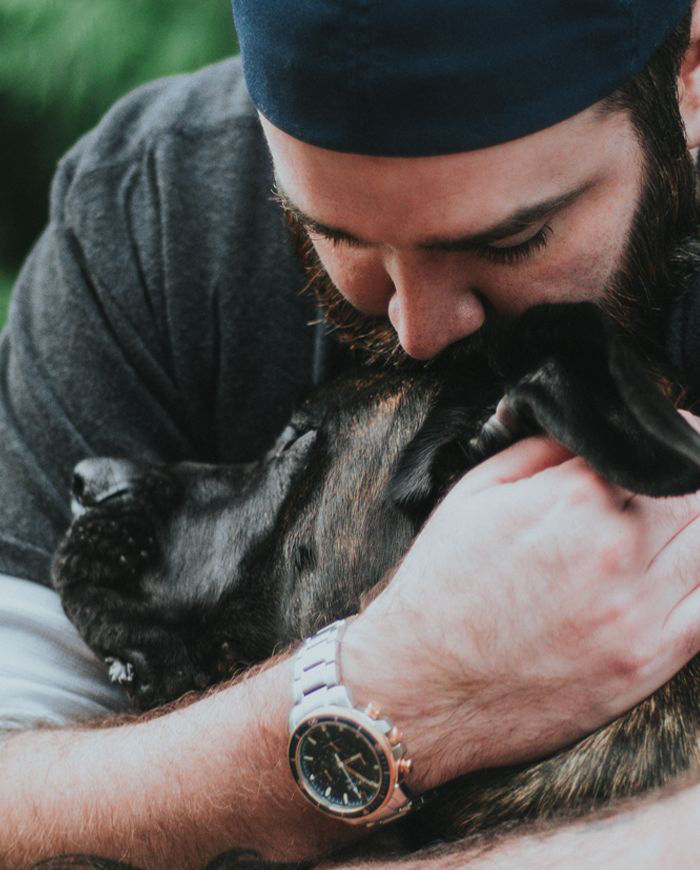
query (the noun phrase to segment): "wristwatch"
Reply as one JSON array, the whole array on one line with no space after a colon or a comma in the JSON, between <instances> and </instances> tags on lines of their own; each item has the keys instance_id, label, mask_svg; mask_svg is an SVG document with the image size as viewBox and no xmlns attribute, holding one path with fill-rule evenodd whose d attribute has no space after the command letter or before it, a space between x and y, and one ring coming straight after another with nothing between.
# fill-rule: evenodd
<instances>
[{"instance_id":1,"label":"wristwatch","mask_svg":"<svg viewBox=\"0 0 700 870\"><path fill-rule=\"evenodd\" d=\"M353 824L373 825L385 823L401 816L417 805L418 799L411 795L403 781L411 766L399 730L372 705L362 710L354 707L349 691L341 682L339 671L339 642L346 624L344 619L326 627L304 642L295 657L293 689L294 705L290 714L289 759L292 773L303 795L322 812Z\"/></svg>"}]
</instances>

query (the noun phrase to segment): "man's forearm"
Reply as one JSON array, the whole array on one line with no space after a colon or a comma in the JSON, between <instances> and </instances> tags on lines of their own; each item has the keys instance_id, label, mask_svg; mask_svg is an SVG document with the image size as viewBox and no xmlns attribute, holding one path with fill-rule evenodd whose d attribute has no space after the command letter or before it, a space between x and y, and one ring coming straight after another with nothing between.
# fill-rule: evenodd
<instances>
[{"instance_id":1,"label":"man's forearm","mask_svg":"<svg viewBox=\"0 0 700 870\"><path fill-rule=\"evenodd\" d=\"M0 750L0 863L5 868L19 868L46 856L78 852L113 857L150 869L200 866L219 853L236 847L254 850L266 857L290 860L326 853L359 833L318 813L297 794L286 761L287 721L290 701L291 661L284 660L251 678L160 717L106 728L32 731L10 738Z\"/></svg>"}]
</instances>

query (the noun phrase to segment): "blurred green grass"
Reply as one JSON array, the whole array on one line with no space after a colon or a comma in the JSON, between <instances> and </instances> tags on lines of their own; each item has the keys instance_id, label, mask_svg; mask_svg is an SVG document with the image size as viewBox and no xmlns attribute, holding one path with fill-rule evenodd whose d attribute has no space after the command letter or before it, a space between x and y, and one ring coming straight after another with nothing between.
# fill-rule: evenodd
<instances>
[{"instance_id":1,"label":"blurred green grass","mask_svg":"<svg viewBox=\"0 0 700 870\"><path fill-rule=\"evenodd\" d=\"M192 70L238 51L229 0L89 0L0 0L0 215L0 325L4 320L13 275L45 223L49 185L57 160L80 135L93 126L115 100L140 83L167 74Z\"/></svg>"},{"instance_id":2,"label":"blurred green grass","mask_svg":"<svg viewBox=\"0 0 700 870\"><path fill-rule=\"evenodd\" d=\"M0 52L0 89L9 89L23 104L54 112L56 108L68 124L80 123L95 109L103 110L119 95L139 83L161 75L192 69L236 51L230 3L225 0L118 0L0 0L0 32L3 46Z\"/></svg>"}]
</instances>

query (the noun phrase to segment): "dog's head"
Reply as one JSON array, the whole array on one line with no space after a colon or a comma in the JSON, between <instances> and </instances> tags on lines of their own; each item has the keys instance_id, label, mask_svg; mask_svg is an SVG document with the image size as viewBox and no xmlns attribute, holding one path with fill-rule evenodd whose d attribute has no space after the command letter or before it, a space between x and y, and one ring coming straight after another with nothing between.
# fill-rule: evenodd
<instances>
[{"instance_id":1,"label":"dog's head","mask_svg":"<svg viewBox=\"0 0 700 870\"><path fill-rule=\"evenodd\" d=\"M159 466L122 459L86 459L75 468L73 484L74 519L53 560L53 581L67 612L90 646L112 663L112 675L128 685L140 706L149 706L225 677L234 669L265 659L278 647L309 634L338 615L357 611L362 593L375 584L400 557L416 530L415 523L387 497L388 481L401 449L422 423L434 388L431 380L363 373L317 391L296 413L280 437L258 462L229 466L186 463Z\"/></svg>"},{"instance_id":2,"label":"dog's head","mask_svg":"<svg viewBox=\"0 0 700 870\"><path fill-rule=\"evenodd\" d=\"M375 373L351 376L319 390L305 402L272 448L258 462L228 466L185 464L155 466L114 459L90 459L76 466L74 484L75 518L54 559L53 578L67 612L91 647L113 662L113 675L129 684L140 706L152 705L225 677L231 670L267 658L276 647L310 634L324 623L357 611L362 594L379 582L404 553L425 517L459 474L524 434L543 430L589 461L601 474L632 491L664 496L700 488L700 438L655 386L594 306L583 304L534 308L517 321L499 362L502 380L478 359L467 373L432 369L421 374Z\"/></svg>"}]
</instances>

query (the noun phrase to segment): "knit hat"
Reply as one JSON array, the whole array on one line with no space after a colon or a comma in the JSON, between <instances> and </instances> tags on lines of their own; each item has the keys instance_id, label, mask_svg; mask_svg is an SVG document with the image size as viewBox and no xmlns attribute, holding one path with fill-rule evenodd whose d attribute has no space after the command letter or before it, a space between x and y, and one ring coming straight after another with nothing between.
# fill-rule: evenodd
<instances>
[{"instance_id":1,"label":"knit hat","mask_svg":"<svg viewBox=\"0 0 700 870\"><path fill-rule=\"evenodd\" d=\"M258 110L275 125L304 142L339 151L388 156L422 156L458 152L490 146L540 130L573 115L613 92L641 69L690 6L688 0L408 0L232 0L248 89Z\"/></svg>"}]
</instances>

